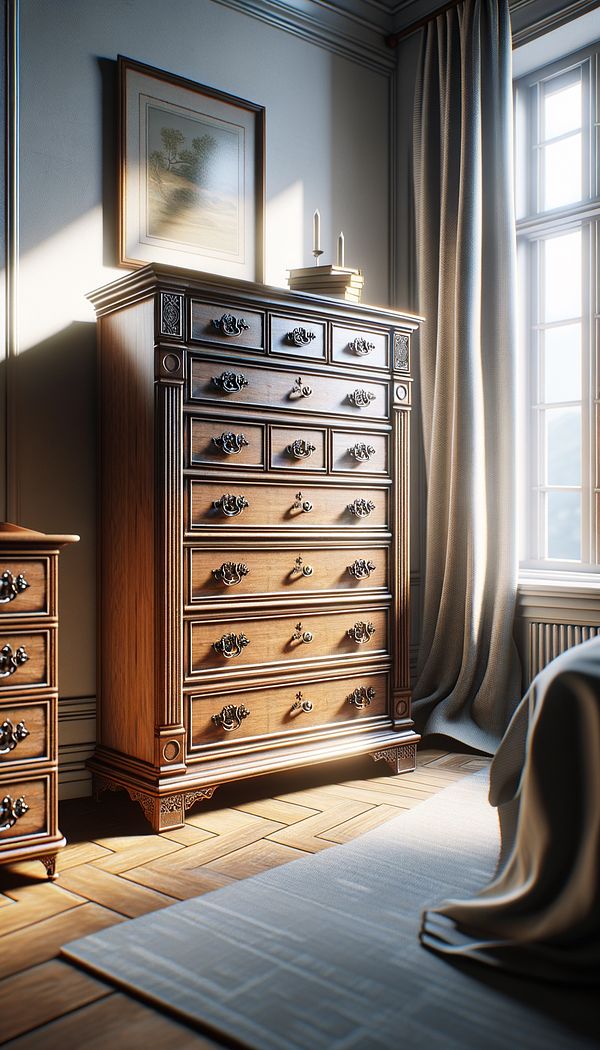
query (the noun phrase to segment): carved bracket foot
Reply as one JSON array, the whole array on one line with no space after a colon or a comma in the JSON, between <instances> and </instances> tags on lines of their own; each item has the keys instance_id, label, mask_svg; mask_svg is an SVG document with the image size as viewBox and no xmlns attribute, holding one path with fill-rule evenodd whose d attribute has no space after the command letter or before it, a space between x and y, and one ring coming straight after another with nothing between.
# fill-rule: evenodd
<instances>
[{"instance_id":1,"label":"carved bracket foot","mask_svg":"<svg viewBox=\"0 0 600 1050\"><path fill-rule=\"evenodd\" d=\"M44 866L46 870L48 880L54 881L58 878L58 874L56 872L56 854L51 854L53 855L41 856L38 859Z\"/></svg>"},{"instance_id":2,"label":"carved bracket foot","mask_svg":"<svg viewBox=\"0 0 600 1050\"><path fill-rule=\"evenodd\" d=\"M97 799L101 791L108 790L126 790L133 801L139 803L147 820L151 824L154 831L158 832L183 826L185 819L185 812L199 801L210 799L219 785L215 785L159 796L121 784L103 775L94 775L94 794Z\"/></svg>"},{"instance_id":3,"label":"carved bracket foot","mask_svg":"<svg viewBox=\"0 0 600 1050\"><path fill-rule=\"evenodd\" d=\"M406 744L395 747L379 750L371 753L371 757L375 761L383 759L389 765L393 772L397 774L403 772L413 771L416 767L416 754L417 748L416 744Z\"/></svg>"}]
</instances>

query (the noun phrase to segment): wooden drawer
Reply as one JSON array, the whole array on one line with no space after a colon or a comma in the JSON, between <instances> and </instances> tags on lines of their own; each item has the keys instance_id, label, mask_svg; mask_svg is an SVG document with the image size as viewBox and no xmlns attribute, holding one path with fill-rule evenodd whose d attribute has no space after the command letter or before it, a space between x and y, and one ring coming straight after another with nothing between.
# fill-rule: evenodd
<instances>
[{"instance_id":1,"label":"wooden drawer","mask_svg":"<svg viewBox=\"0 0 600 1050\"><path fill-rule=\"evenodd\" d=\"M389 449L389 439L387 434L336 430L332 434L332 446L331 469L332 473L344 473L389 476L391 468Z\"/></svg>"},{"instance_id":2,"label":"wooden drawer","mask_svg":"<svg viewBox=\"0 0 600 1050\"><path fill-rule=\"evenodd\" d=\"M244 306L225 307L221 304L191 300L191 340L211 344L215 343L224 349L232 346L264 351L265 316L263 312L248 309Z\"/></svg>"},{"instance_id":3,"label":"wooden drawer","mask_svg":"<svg viewBox=\"0 0 600 1050\"><path fill-rule=\"evenodd\" d=\"M332 358L334 362L356 367L370 367L374 368L387 369L389 364L389 339L387 334L337 325L332 325Z\"/></svg>"},{"instance_id":4,"label":"wooden drawer","mask_svg":"<svg viewBox=\"0 0 600 1050\"><path fill-rule=\"evenodd\" d=\"M49 558L32 558L14 557L2 554L0 558L0 617L39 614L52 614L49 578Z\"/></svg>"},{"instance_id":5,"label":"wooden drawer","mask_svg":"<svg viewBox=\"0 0 600 1050\"><path fill-rule=\"evenodd\" d=\"M192 417L189 422L189 466L209 465L221 468L265 468L265 426L258 424L244 423L214 419L203 419Z\"/></svg>"},{"instance_id":6,"label":"wooden drawer","mask_svg":"<svg viewBox=\"0 0 600 1050\"><path fill-rule=\"evenodd\" d=\"M293 684L246 690L236 688L234 693L190 697L190 751L212 745L229 745L244 739L280 734L311 732L317 729L356 723L363 720L386 716L388 708L388 682L386 674L365 674L318 682L303 681L300 675ZM212 715L229 717L226 708L230 703L234 708L233 717L228 724L237 727L228 730L213 722ZM239 723L235 716L235 706L249 712L246 716L238 710ZM357 689L358 704L365 703L363 708L351 702ZM307 711L301 707L303 703L311 708ZM291 710L297 702L298 708Z\"/></svg>"},{"instance_id":7,"label":"wooden drawer","mask_svg":"<svg viewBox=\"0 0 600 1050\"><path fill-rule=\"evenodd\" d=\"M228 487L221 481L206 482L190 479L188 491L188 530L192 532L207 527L219 526L240 528L275 527L294 529L347 528L385 528L388 524L388 510L389 490L385 488L336 486L323 487L301 484L271 485L236 482Z\"/></svg>"},{"instance_id":8,"label":"wooden drawer","mask_svg":"<svg viewBox=\"0 0 600 1050\"><path fill-rule=\"evenodd\" d=\"M56 784L53 775L22 776L0 776L0 851L20 839L47 835L55 833L55 828L51 827L50 815L55 809L53 798L56 788Z\"/></svg>"},{"instance_id":9,"label":"wooden drawer","mask_svg":"<svg viewBox=\"0 0 600 1050\"><path fill-rule=\"evenodd\" d=\"M203 674L221 671L228 675L240 667L269 669L325 660L355 659L388 655L387 609L349 611L315 614L306 613L264 618L241 619L236 621L211 619L187 622L187 645L186 676L191 681Z\"/></svg>"},{"instance_id":10,"label":"wooden drawer","mask_svg":"<svg viewBox=\"0 0 600 1050\"><path fill-rule=\"evenodd\" d=\"M192 548L188 550L188 599L191 604L204 600L214 601L216 597L235 602L244 597L262 595L285 595L291 599L324 591L343 593L354 592L358 593L388 590L388 546L332 547L314 547L309 544L285 547L268 545L250 548L237 544L221 548ZM357 578L347 570L357 562L359 577L363 561L375 565L373 569L366 567L362 578ZM227 585L222 579L223 574L230 581Z\"/></svg>"},{"instance_id":11,"label":"wooden drawer","mask_svg":"<svg viewBox=\"0 0 600 1050\"><path fill-rule=\"evenodd\" d=\"M270 468L277 470L285 470L295 472L313 472L326 470L326 439L327 431L323 429L317 429L282 427L270 427L271 437Z\"/></svg>"},{"instance_id":12,"label":"wooden drawer","mask_svg":"<svg viewBox=\"0 0 600 1050\"><path fill-rule=\"evenodd\" d=\"M285 355L307 359L325 359L326 351L325 324L318 321L309 321L299 318L276 316L270 316L270 353Z\"/></svg>"},{"instance_id":13,"label":"wooden drawer","mask_svg":"<svg viewBox=\"0 0 600 1050\"><path fill-rule=\"evenodd\" d=\"M54 710L56 703L55 696L31 702L18 704L8 703L0 703L0 771L5 770L8 765L14 766L24 762L32 762L55 761L56 742L54 738Z\"/></svg>"},{"instance_id":14,"label":"wooden drawer","mask_svg":"<svg viewBox=\"0 0 600 1050\"><path fill-rule=\"evenodd\" d=\"M0 636L0 691L17 690L23 688L42 687L53 684L53 673L54 663L52 650L54 634L46 630L41 631L3 632Z\"/></svg>"},{"instance_id":15,"label":"wooden drawer","mask_svg":"<svg viewBox=\"0 0 600 1050\"><path fill-rule=\"evenodd\" d=\"M210 361L193 358L190 370L190 399L194 402L204 402L209 404L254 406L283 411L332 415L360 418L387 419L389 390L385 381L347 379L318 373L246 366L244 362L234 364L220 360Z\"/></svg>"}]
</instances>

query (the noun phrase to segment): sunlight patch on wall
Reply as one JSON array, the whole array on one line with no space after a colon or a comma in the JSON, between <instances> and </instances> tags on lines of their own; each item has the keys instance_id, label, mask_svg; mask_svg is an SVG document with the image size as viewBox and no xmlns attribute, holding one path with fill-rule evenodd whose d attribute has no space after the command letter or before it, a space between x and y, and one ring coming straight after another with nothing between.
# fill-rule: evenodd
<instances>
[{"instance_id":1,"label":"sunlight patch on wall","mask_svg":"<svg viewBox=\"0 0 600 1050\"><path fill-rule=\"evenodd\" d=\"M267 284L287 288L287 272L289 268L311 265L312 259L307 260L303 258L304 229L304 184L299 180L289 186L268 202L266 222L266 255L265 280Z\"/></svg>"}]
</instances>

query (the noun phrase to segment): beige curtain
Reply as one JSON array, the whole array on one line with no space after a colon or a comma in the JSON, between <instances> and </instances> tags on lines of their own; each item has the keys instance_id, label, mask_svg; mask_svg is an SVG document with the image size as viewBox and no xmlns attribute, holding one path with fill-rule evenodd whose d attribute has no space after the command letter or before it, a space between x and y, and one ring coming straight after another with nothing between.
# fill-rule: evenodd
<instances>
[{"instance_id":1,"label":"beige curtain","mask_svg":"<svg viewBox=\"0 0 600 1050\"><path fill-rule=\"evenodd\" d=\"M442 734L483 751L494 752L520 693L520 674L512 634L516 587L516 534L514 430L515 414L515 235L512 178L511 45L508 0L465 0L430 23L425 31L417 87L414 130L415 197L418 273L418 309L427 317L420 336L420 381L427 488L426 552L423 623L414 709L418 728L425 733Z\"/></svg>"}]
</instances>

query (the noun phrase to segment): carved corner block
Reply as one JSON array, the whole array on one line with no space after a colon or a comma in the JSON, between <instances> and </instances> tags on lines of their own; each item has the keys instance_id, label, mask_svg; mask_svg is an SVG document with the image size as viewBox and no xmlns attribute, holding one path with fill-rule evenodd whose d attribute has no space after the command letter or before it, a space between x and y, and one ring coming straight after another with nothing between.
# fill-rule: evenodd
<instances>
[{"instance_id":1,"label":"carved corner block","mask_svg":"<svg viewBox=\"0 0 600 1050\"><path fill-rule=\"evenodd\" d=\"M161 292L160 297L160 334L169 338L183 339L184 297L182 294L167 292Z\"/></svg>"},{"instance_id":2,"label":"carved corner block","mask_svg":"<svg viewBox=\"0 0 600 1050\"><path fill-rule=\"evenodd\" d=\"M416 768L416 758L417 744L406 744L395 747L382 749L371 753L371 756L374 761L385 760L395 774L412 771Z\"/></svg>"},{"instance_id":3,"label":"carved corner block","mask_svg":"<svg viewBox=\"0 0 600 1050\"><path fill-rule=\"evenodd\" d=\"M393 360L394 370L410 372L410 334L395 331L393 339Z\"/></svg>"},{"instance_id":4,"label":"carved corner block","mask_svg":"<svg viewBox=\"0 0 600 1050\"><path fill-rule=\"evenodd\" d=\"M179 385L183 382L184 376L184 361L183 352L178 348L169 348L159 347L156 351L155 370L157 379L169 383Z\"/></svg>"}]
</instances>

